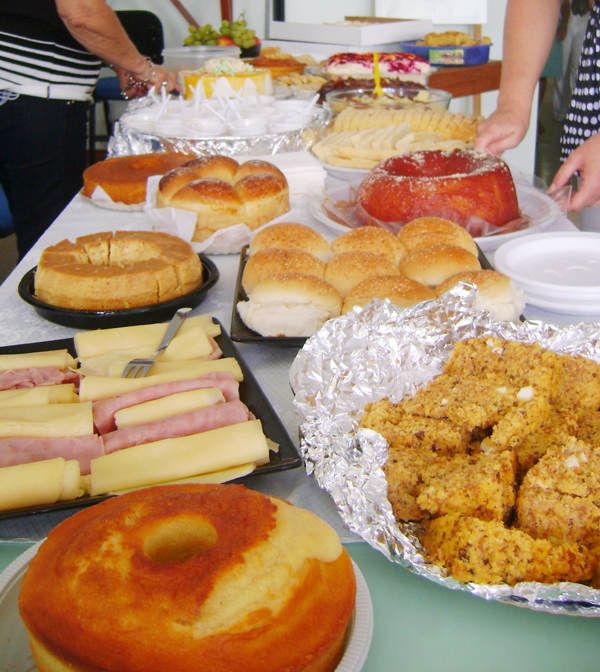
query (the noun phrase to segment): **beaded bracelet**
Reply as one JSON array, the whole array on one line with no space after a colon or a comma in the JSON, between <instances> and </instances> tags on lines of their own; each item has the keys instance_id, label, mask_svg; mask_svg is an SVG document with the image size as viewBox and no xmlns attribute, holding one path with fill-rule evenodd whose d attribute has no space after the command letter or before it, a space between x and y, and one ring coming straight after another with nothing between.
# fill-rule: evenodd
<instances>
[{"instance_id":1,"label":"beaded bracelet","mask_svg":"<svg viewBox=\"0 0 600 672\"><path fill-rule=\"evenodd\" d=\"M150 67L150 74L146 79L142 80L135 80L135 82L141 85L146 87L150 83L152 79L156 74L155 65L149 57L144 57Z\"/></svg>"},{"instance_id":2,"label":"beaded bracelet","mask_svg":"<svg viewBox=\"0 0 600 672\"><path fill-rule=\"evenodd\" d=\"M147 87L150 83L152 79L156 74L155 65L149 57L144 57L150 67L150 71L149 76L145 79L139 79L134 76L129 72L127 72L127 83L129 89L135 86L142 86ZM114 69L113 65L109 64L109 68L110 67Z\"/></svg>"}]
</instances>

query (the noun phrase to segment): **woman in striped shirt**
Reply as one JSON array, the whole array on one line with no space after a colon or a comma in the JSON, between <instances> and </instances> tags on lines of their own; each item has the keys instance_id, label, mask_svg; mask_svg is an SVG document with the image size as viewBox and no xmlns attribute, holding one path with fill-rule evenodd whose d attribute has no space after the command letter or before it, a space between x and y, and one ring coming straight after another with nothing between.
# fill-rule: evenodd
<instances>
[{"instance_id":1,"label":"woman in striped shirt","mask_svg":"<svg viewBox=\"0 0 600 672\"><path fill-rule=\"evenodd\" d=\"M7 196L15 229L19 254L21 259L81 188L83 172L86 164L87 112L103 61L111 63L117 74L125 97L141 96L152 86L159 90L164 83L169 91L177 87L174 75L140 55L113 12L103 0L0 0L0 182Z\"/></svg>"}]
</instances>

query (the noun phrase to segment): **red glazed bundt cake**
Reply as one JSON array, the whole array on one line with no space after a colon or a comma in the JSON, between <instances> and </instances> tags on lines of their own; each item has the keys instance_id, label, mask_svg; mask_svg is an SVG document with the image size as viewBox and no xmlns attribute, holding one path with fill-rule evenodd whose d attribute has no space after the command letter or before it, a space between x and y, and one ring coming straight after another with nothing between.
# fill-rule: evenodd
<instances>
[{"instance_id":1,"label":"red glazed bundt cake","mask_svg":"<svg viewBox=\"0 0 600 672\"><path fill-rule=\"evenodd\" d=\"M381 222L403 224L419 217L434 216L448 219L468 228L472 235L481 235L486 227L481 220L495 227L501 227L520 217L516 192L511 173L505 162L492 155L479 153L471 150L456 150L450 151L432 150L411 152L385 160L372 169L358 188L357 203L368 216Z\"/></svg>"}]
</instances>

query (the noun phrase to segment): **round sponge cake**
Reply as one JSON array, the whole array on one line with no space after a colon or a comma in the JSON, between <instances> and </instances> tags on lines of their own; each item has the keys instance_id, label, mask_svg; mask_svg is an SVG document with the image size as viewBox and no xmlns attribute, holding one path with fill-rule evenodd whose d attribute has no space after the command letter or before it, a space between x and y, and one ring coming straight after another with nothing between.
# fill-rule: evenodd
<instances>
[{"instance_id":1,"label":"round sponge cake","mask_svg":"<svg viewBox=\"0 0 600 672\"><path fill-rule=\"evenodd\" d=\"M39 672L222 672L242 669L246 672L332 672L340 662L354 605L356 585L351 561L333 529L310 512L237 485L203 485L191 484L148 488L122 495L81 511L52 529L23 577L19 606Z\"/></svg>"},{"instance_id":2,"label":"round sponge cake","mask_svg":"<svg viewBox=\"0 0 600 672\"><path fill-rule=\"evenodd\" d=\"M159 152L149 154L115 157L92 164L83 173L84 184L83 195L90 198L97 187L101 187L114 202L119 202L128 205L143 203L146 197L146 185L149 177L164 174L171 169L181 166L192 158L186 154Z\"/></svg>"},{"instance_id":3,"label":"round sponge cake","mask_svg":"<svg viewBox=\"0 0 600 672\"><path fill-rule=\"evenodd\" d=\"M157 304L177 298L195 290L202 284L202 265L198 256L189 243L175 236L159 232L139 231L118 231L92 234L78 238L73 242L65 240L43 251L35 273L35 294L38 299L50 305L73 310L88 310L97 311L126 309Z\"/></svg>"}]
</instances>

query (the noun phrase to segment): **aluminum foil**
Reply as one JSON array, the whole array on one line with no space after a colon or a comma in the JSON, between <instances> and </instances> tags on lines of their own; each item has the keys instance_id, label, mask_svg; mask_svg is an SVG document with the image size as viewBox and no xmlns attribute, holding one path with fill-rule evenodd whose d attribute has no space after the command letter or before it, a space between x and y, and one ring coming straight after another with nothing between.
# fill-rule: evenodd
<instances>
[{"instance_id":1,"label":"aluminum foil","mask_svg":"<svg viewBox=\"0 0 600 672\"><path fill-rule=\"evenodd\" d=\"M442 371L455 343L466 338L489 336L538 344L557 352L584 355L600 362L600 323L583 323L562 328L534 321L519 323L493 321L488 312L474 310L477 288L462 282L441 298L406 309L395 308L389 301L374 300L367 306L327 322L322 329L309 339L294 361L290 371L290 381L295 394L294 405L301 418L301 451L307 470L333 498L346 525L390 560L428 579L452 589L467 591L486 599L511 603L537 610L600 617L600 590L573 583L547 584L521 583L514 586L465 584L444 575L443 570L427 562L415 533L418 527L396 523L387 495L387 484L382 468L387 458L387 443L379 433L358 427L364 405L388 396L394 404L423 386Z\"/></svg>"},{"instance_id":2,"label":"aluminum foil","mask_svg":"<svg viewBox=\"0 0 600 672\"><path fill-rule=\"evenodd\" d=\"M115 127L107 148L107 158L136 155L160 151L175 152L198 156L218 154L235 158L247 156L269 155L286 152L307 150L323 136L332 111L319 107L315 108L313 121L309 124L293 131L255 136L221 136L197 138L187 137L166 137L135 130L127 126L127 115L141 110L154 103L149 98L132 101Z\"/></svg>"}]
</instances>

